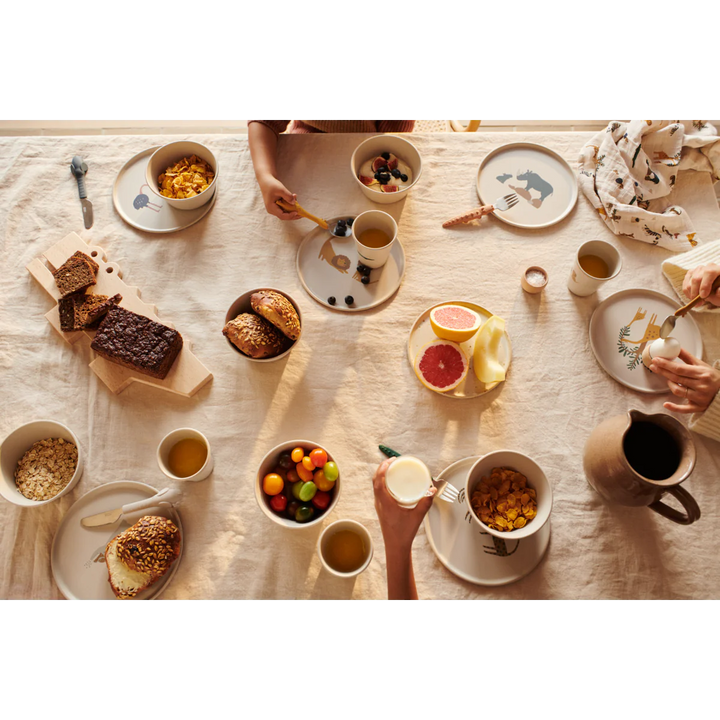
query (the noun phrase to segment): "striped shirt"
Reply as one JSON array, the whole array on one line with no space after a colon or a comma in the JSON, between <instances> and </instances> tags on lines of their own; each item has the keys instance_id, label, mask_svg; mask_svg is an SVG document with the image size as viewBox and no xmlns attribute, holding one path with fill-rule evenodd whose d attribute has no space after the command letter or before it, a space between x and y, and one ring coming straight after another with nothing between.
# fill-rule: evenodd
<instances>
[{"instance_id":1,"label":"striped shirt","mask_svg":"<svg viewBox=\"0 0 720 720\"><path fill-rule=\"evenodd\" d=\"M346 118L322 117L312 118L278 117L248 117L248 125L253 122L260 122L272 129L278 134L285 132L292 133L303 133L328 132L332 133L351 132L410 132L415 125L415 117L399 118Z\"/></svg>"}]
</instances>

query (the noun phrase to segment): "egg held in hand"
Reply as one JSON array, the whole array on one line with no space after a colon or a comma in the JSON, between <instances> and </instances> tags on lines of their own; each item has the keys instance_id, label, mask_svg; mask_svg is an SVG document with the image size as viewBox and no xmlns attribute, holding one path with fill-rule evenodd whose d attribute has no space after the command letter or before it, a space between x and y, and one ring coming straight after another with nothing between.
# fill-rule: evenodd
<instances>
[{"instance_id":1,"label":"egg held in hand","mask_svg":"<svg viewBox=\"0 0 720 720\"><path fill-rule=\"evenodd\" d=\"M649 368L651 363L654 358L663 358L671 361L676 359L679 355L681 350L681 346L678 340L672 337L669 337L665 339L659 338L646 345L642 354L642 360L644 365Z\"/></svg>"}]
</instances>

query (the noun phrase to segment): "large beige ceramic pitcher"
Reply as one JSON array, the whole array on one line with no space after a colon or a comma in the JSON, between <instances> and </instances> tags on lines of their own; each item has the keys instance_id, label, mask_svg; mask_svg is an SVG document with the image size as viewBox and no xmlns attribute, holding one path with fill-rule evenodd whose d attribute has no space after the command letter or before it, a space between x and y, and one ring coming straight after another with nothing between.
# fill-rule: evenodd
<instances>
[{"instance_id":1,"label":"large beige ceramic pitcher","mask_svg":"<svg viewBox=\"0 0 720 720\"><path fill-rule=\"evenodd\" d=\"M627 506L648 506L656 512L679 524L691 524L700 518L700 509L690 494L679 485L691 474L695 464L696 451L689 431L673 417L662 413L649 415L637 410L631 410L626 414L607 419L595 428L585 445L584 466L589 483L605 500ZM660 501L665 493L671 494L684 507L684 514Z\"/></svg>"}]
</instances>

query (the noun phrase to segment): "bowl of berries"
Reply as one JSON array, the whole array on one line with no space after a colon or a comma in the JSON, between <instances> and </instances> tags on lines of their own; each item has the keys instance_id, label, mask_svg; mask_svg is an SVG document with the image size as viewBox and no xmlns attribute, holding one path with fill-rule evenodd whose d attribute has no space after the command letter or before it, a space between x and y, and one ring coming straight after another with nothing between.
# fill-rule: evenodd
<instances>
[{"instance_id":1,"label":"bowl of berries","mask_svg":"<svg viewBox=\"0 0 720 720\"><path fill-rule=\"evenodd\" d=\"M333 510L339 498L339 469L332 456L324 447L308 440L293 440L278 445L265 455L258 469L255 486L256 499L260 508L267 517L278 524L293 529L311 526L320 522L324 516Z\"/></svg>"},{"instance_id":2,"label":"bowl of berries","mask_svg":"<svg viewBox=\"0 0 720 720\"><path fill-rule=\"evenodd\" d=\"M351 158L351 171L362 192L372 201L381 204L388 204L400 201L418 181L422 172L422 160L417 148L406 139L392 135L380 135L368 138L357 147Z\"/></svg>"}]
</instances>

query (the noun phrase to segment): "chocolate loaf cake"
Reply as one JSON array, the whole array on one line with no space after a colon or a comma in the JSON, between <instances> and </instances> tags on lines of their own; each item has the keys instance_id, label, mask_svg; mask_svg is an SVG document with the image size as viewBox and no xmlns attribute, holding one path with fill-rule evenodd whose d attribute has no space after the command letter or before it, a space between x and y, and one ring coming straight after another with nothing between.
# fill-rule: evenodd
<instances>
[{"instance_id":1,"label":"chocolate loaf cake","mask_svg":"<svg viewBox=\"0 0 720 720\"><path fill-rule=\"evenodd\" d=\"M182 336L177 331L131 311L114 305L109 310L101 322L91 346L96 353L107 360L159 379L165 379L179 353L183 344Z\"/></svg>"}]
</instances>

